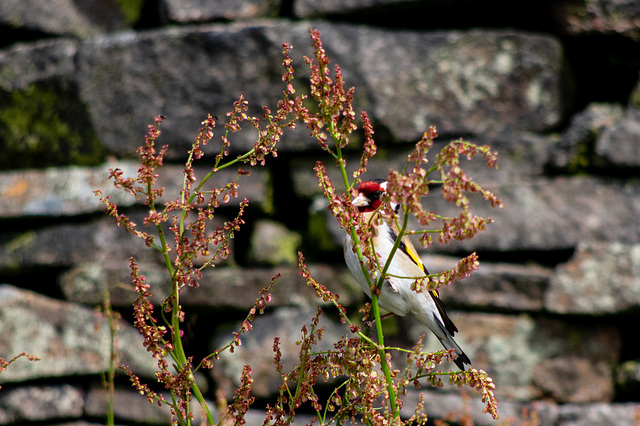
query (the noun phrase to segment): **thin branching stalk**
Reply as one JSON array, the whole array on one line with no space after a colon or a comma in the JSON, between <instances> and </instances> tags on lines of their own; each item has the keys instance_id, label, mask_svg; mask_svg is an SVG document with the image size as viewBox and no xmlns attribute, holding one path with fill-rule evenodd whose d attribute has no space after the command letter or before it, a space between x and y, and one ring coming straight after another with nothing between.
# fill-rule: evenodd
<instances>
[{"instance_id":1,"label":"thin branching stalk","mask_svg":"<svg viewBox=\"0 0 640 426\"><path fill-rule=\"evenodd\" d=\"M103 311L107 321L109 332L109 363L107 372L104 378L104 382L107 392L107 405L106 426L112 426L115 424L114 403L116 366L118 357L117 352L117 332L119 315L113 311L111 303L109 290L103 291Z\"/></svg>"},{"instance_id":2,"label":"thin branching stalk","mask_svg":"<svg viewBox=\"0 0 640 426\"><path fill-rule=\"evenodd\" d=\"M303 122L338 167L344 192L336 193L322 162L317 162L314 169L332 211L350 238L371 292L370 312L375 322L376 340L369 337L349 316L334 294L312 278L302 253L298 254L299 271L319 298L337 308L341 319L355 336L334 342L334 349L325 351L314 350L325 330L319 326L320 308L309 328L303 324L298 366L285 373L278 337L274 339L274 365L282 379L277 402L267 409L265 424L288 424L294 419L296 411L302 404L310 404L322 424L341 424L359 417L367 424L400 424L401 399L408 383L424 379L435 385L441 385L441 377L449 377L450 382L475 387L480 391L490 413L497 418L496 403L490 378L483 371L437 372L433 368L452 356L451 351L428 353L421 352L421 342L412 350L386 346L378 298L388 274L391 261L405 235L417 234L425 244L430 244L432 235L438 235L443 245L452 239L471 238L491 221L470 214L465 192L480 192L492 205L500 203L496 197L469 179L459 167L459 156L483 155L490 166L495 162L495 155L486 147L478 147L464 141L456 141L442 150L433 164L425 170L423 164L437 132L432 127L417 144L401 173L392 170L388 177L390 197L403 206L402 218L384 209L379 212L384 220L395 221L399 231L388 259L383 266L371 243L374 232L372 223L365 223L350 199L353 189L377 148L373 139L373 129L366 113L361 115L365 138L360 166L351 179L347 171L344 150L357 127L352 103L355 89L345 90L341 70L337 65L332 76L318 32L310 30L315 59L304 58L311 69L310 93L315 106L306 108L307 96L296 94L292 84L294 72L288 44L283 45L285 90L274 115L266 106L262 120L248 115L248 104L242 93L228 114L220 152L216 156L208 173L198 181L192 165L205 154L200 148L213 138L217 120L209 115L188 153L180 195L160 208L156 202L165 189L156 187L156 169L162 166L166 145L157 152L154 144L160 133L158 126L164 118L158 117L138 152L142 163L137 176L127 179L119 169L109 170L115 186L143 200L150 210L144 224L155 230L153 235L143 231L100 192L96 192L118 224L161 253L171 284L171 292L164 299L159 312L154 312L149 285L134 259L130 259L131 275L138 297L134 303L134 321L144 338L145 347L158 361L157 380L169 390L170 400L151 390L129 368L124 367L134 387L154 403L171 406L173 424L191 426L193 417L192 396L197 400L208 423L213 424L211 412L193 374L202 368L213 368L223 352L233 353L241 344L243 335L251 331L255 315L263 313L279 273L263 288L254 305L230 341L195 363L183 347L181 324L186 318L179 298L184 287L198 287L202 269L215 267L215 260L230 255L229 241L244 222L242 215L248 204L246 199L238 203L238 215L213 232L207 230L216 209L237 196L239 177L250 172L241 167L263 165L267 156L277 156L277 145L284 130ZM241 424L255 398L251 395L252 369L248 364L243 369L232 403L219 394L220 424ZM428 185L439 181L446 199L463 208L459 217L444 217L422 209L418 199L428 193ZM451 271L416 278L416 291L422 291L420 282L425 281L431 290L461 279L478 267L475 253L460 261ZM235 157L230 157L230 137L247 122L257 130L257 141L251 149ZM212 177L221 170L239 165L237 177L223 186L205 190ZM315 387L319 377L341 380L323 404ZM417 372L395 370L391 364L391 352L404 353ZM408 229L409 214L415 215L423 226L439 220L443 228L414 231ZM161 226L171 219L170 234ZM414 418L418 420L422 405L418 404ZM440 179L429 179L430 174L440 172ZM201 266L194 266L194 259L202 260ZM386 401L380 408L380 397Z\"/></svg>"}]
</instances>

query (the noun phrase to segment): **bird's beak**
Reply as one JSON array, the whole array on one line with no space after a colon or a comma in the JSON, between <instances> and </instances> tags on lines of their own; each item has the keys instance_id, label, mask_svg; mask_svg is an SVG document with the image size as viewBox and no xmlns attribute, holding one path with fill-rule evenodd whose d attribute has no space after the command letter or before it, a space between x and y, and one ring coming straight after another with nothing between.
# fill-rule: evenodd
<instances>
[{"instance_id":1,"label":"bird's beak","mask_svg":"<svg viewBox=\"0 0 640 426\"><path fill-rule=\"evenodd\" d=\"M360 193L352 200L352 204L356 207L364 207L369 205L370 203L367 197Z\"/></svg>"}]
</instances>

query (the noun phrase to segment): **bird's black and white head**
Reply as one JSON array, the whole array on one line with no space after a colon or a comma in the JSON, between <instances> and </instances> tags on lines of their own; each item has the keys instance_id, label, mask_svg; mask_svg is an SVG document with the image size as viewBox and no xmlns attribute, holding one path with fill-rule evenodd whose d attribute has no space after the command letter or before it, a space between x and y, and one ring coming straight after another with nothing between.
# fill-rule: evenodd
<instances>
[{"instance_id":1,"label":"bird's black and white head","mask_svg":"<svg viewBox=\"0 0 640 426\"><path fill-rule=\"evenodd\" d=\"M352 204L357 207L361 213L372 212L378 209L382 203L382 197L385 193L387 189L387 181L383 179L372 179L374 180L364 181L358 187L356 197L352 200ZM398 206L396 203L391 203L392 210L396 211Z\"/></svg>"}]
</instances>

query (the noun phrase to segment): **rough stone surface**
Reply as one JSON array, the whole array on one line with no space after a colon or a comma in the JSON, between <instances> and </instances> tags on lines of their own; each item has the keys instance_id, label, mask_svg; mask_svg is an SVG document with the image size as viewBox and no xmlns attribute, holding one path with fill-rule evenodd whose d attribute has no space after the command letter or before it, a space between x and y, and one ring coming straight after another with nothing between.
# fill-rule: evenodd
<instances>
[{"instance_id":1,"label":"rough stone surface","mask_svg":"<svg viewBox=\"0 0 640 426\"><path fill-rule=\"evenodd\" d=\"M506 205L501 211L473 201L474 211L497 220L476 239L443 247L435 244L420 253L432 273L452 266L458 257L478 251L482 267L467 279L442 290L442 298L459 330L456 337L477 368L487 369L497 385L501 418L497 423L481 412L480 395L444 385L444 394L424 385L429 419L461 424L635 425L640 417L638 360L640 356L634 325L638 322L636 247L640 243L637 129L640 93L634 56L638 43L637 0L553 1L528 10L515 2L426 2L417 0L273 1L268 0L50 1L46 5L10 0L0 4L0 280L22 288L2 287L0 305L0 357L28 351L43 358L37 363L21 358L0 374L0 423L88 425L100 423L105 413L100 373L106 367L106 324L96 309L108 289L114 308L130 321L132 297L128 258L134 255L153 286L151 302L158 308L169 288L169 276L159 256L105 217L91 190L101 186L139 224L148 209L141 203L113 192L105 168L118 166L131 176L138 167L131 161L155 115L166 115L157 144L170 146L160 181L172 199L182 186L182 164L207 112L217 116L215 134L199 164L206 173L226 131L227 114L243 90L249 103L248 114L263 117L263 103L274 111L282 91L282 42L293 44L296 94L308 93L308 72L302 56L311 54L308 27L319 28L332 67L340 65L347 87L355 86L354 113L369 112L379 150L364 178L385 177L391 168L401 169L413 144L431 124L441 133L428 157L431 164L442 145L459 136L499 151L499 170L489 170L479 161L461 161L471 178L499 194ZM344 267L341 250L343 234L321 200L312 165L322 159L335 183L341 182L331 157L322 153L304 125L285 132L276 157L240 180L240 195L251 201L228 259L204 270L199 289L183 288L180 302L185 308L185 345L195 364L243 320L262 288L279 272L265 315L258 315L255 330L243 337L242 358L218 360L210 376L196 376L207 399L216 399L216 389L231 397L243 363L258 367L254 383L258 399L246 416L247 424L263 424L265 406L278 382L273 364L273 336L286 337L286 363L295 363L300 329L321 305L332 323L322 342L328 345L348 331L337 323L335 308L320 302L293 265L261 266L251 254L263 220L275 221L303 237L301 245L314 278L339 295L353 320L365 297ZM118 377L117 423L138 425L168 423L122 377ZM154 387L154 365L145 353L136 330L122 322L121 358ZM425 329L409 318L384 320L386 343L408 349ZM230 160L254 144L258 132L246 121L242 132L230 134ZM360 160L361 131L342 152L348 157L349 176ZM435 184L424 206L444 214L452 213ZM236 215L235 201L219 208L213 227ZM418 396L411 391L403 412L411 416ZM224 181L235 176L239 164L219 172ZM427 350L441 350L439 343L427 333Z\"/></svg>"},{"instance_id":2,"label":"rough stone surface","mask_svg":"<svg viewBox=\"0 0 640 426\"><path fill-rule=\"evenodd\" d=\"M496 394L499 398L511 400L529 400L552 396L567 402L610 402L612 398L614 381L610 366L617 362L621 342L620 335L615 327L605 324L567 323L554 319L539 319L524 315L509 315L451 312L450 316L460 331L456 336L456 340L473 362L472 367L487 371L496 384ZM408 318L410 336L414 339L427 332L427 350L442 350L438 341L420 324Z\"/></svg>"},{"instance_id":3,"label":"rough stone surface","mask_svg":"<svg viewBox=\"0 0 640 426\"><path fill-rule=\"evenodd\" d=\"M63 167L38 170L0 172L0 217L7 218L26 216L71 216L103 211L105 206L93 192L99 189L121 208L142 203L144 199L137 199L121 190L115 188L109 176L109 169L120 169L125 177L136 177L139 164L129 161L112 161L98 167ZM184 166L167 165L157 170L157 187L165 187L164 196L157 199L160 207L163 203L179 197L182 189ZM266 204L266 173L259 169L242 179L238 195L239 200L245 198L261 207ZM219 186L234 179L236 175L236 170L225 169L216 173L203 188ZM194 170L197 179L201 179L211 170L201 166Z\"/></svg>"},{"instance_id":4,"label":"rough stone surface","mask_svg":"<svg viewBox=\"0 0 640 426\"><path fill-rule=\"evenodd\" d=\"M525 266L502 263L493 263L480 261L480 268L469 277L462 281L454 284L449 288L443 288L440 293L442 299L447 306L461 306L484 310L484 309L514 311L539 311L543 308L545 297L553 271L537 266ZM454 267L460 259L452 257L429 255L425 255L422 260L432 274L441 272Z\"/></svg>"},{"instance_id":5,"label":"rough stone surface","mask_svg":"<svg viewBox=\"0 0 640 426\"><path fill-rule=\"evenodd\" d=\"M631 167L636 168L640 167L640 109L628 108L624 117L616 125L608 127L597 140L595 147L595 153L602 159L601 161L610 166L625 167Z\"/></svg>"},{"instance_id":6,"label":"rough stone surface","mask_svg":"<svg viewBox=\"0 0 640 426\"><path fill-rule=\"evenodd\" d=\"M165 405L151 404L145 396L141 395L133 389L125 388L126 389L117 388L114 392L114 414L120 421L148 423L155 424L165 424L169 423L171 419L169 407ZM86 415L97 418L104 418L107 414L107 409L108 394L104 388L92 388L87 392L85 409Z\"/></svg>"},{"instance_id":7,"label":"rough stone surface","mask_svg":"<svg viewBox=\"0 0 640 426\"><path fill-rule=\"evenodd\" d=\"M558 267L551 279L549 289L545 296L545 308L550 311L565 314L605 314L620 313L640 307L640 246L636 244L625 244L618 242L605 243L601 242L584 242L579 244L575 254L568 262Z\"/></svg>"},{"instance_id":8,"label":"rough stone surface","mask_svg":"<svg viewBox=\"0 0 640 426\"><path fill-rule=\"evenodd\" d=\"M258 397L265 397L276 392L282 382L279 374L275 368L273 347L275 336L280 338L279 344L283 355L281 361L285 373L291 370L299 361L299 354L300 346L296 342L302 338L301 328L305 323L310 330L311 320L317 312L313 309L282 308L275 312L256 317L253 323L253 329L242 337L242 345L235 348L233 355L228 350L222 353L211 373L227 397L231 396L239 384L243 366L248 363L251 367L253 380L252 393ZM348 327L332 321L322 314L318 327L327 327L322 339L313 350L319 351L333 349L333 343L349 333ZM217 338L212 344L212 349L220 347L232 340L232 335L228 333Z\"/></svg>"},{"instance_id":9,"label":"rough stone surface","mask_svg":"<svg viewBox=\"0 0 640 426\"><path fill-rule=\"evenodd\" d=\"M78 52L78 46L76 41L69 39L52 40L41 40L33 43L19 44L11 48L0 51L0 87L8 91L26 87L36 81L59 79L72 76L75 68L74 59Z\"/></svg>"},{"instance_id":10,"label":"rough stone surface","mask_svg":"<svg viewBox=\"0 0 640 426\"><path fill-rule=\"evenodd\" d=\"M626 403L608 404L601 403L586 406L573 404L558 407L558 417L557 424L563 426L597 425L608 426L635 426L638 422L638 414L640 411L640 405L633 403Z\"/></svg>"},{"instance_id":11,"label":"rough stone surface","mask_svg":"<svg viewBox=\"0 0 640 426\"><path fill-rule=\"evenodd\" d=\"M506 130L525 130L538 131L551 128L562 118L564 112L560 103L561 48L555 39L531 34L496 31L421 33L399 31L378 33L368 28L336 27L326 29L325 46L331 55L348 70L351 63L355 63L364 81L354 80L355 84L365 88L370 105L365 108L398 140L417 140L430 125L435 125L442 134L488 133L493 134ZM509 83L512 79L520 81L517 87ZM407 111L400 105L412 105Z\"/></svg>"},{"instance_id":12,"label":"rough stone surface","mask_svg":"<svg viewBox=\"0 0 640 426\"><path fill-rule=\"evenodd\" d=\"M76 167L67 168L8 172L3 172L0 182L0 195L2 200L0 210L2 217L37 216L79 214L101 210L104 206L97 197L92 194L97 187L107 187L108 168L91 169ZM111 195L112 201L117 203L126 202L119 192L108 190L104 195Z\"/></svg>"},{"instance_id":13,"label":"rough stone surface","mask_svg":"<svg viewBox=\"0 0 640 426\"><path fill-rule=\"evenodd\" d=\"M208 308L234 308L248 310L253 306L261 291L278 273L269 307L288 306L305 306L323 304L322 300L315 297L315 291L308 287L296 267L252 268L220 267L205 269L198 289L186 288L181 291L181 303L186 306ZM94 305L102 305L105 290L109 290L111 304L116 307L130 307L137 295L133 290L129 269L126 263L112 266L94 263L83 263L63 274L60 279L60 285L66 299L73 302ZM315 279L326 286L331 291L340 294L340 304L349 305L362 301L364 296L354 279L344 268L321 264L308 266ZM138 265L151 285L152 303L159 304L165 296L170 293L170 281L167 273L159 268L157 264L144 262Z\"/></svg>"},{"instance_id":14,"label":"rough stone surface","mask_svg":"<svg viewBox=\"0 0 640 426\"><path fill-rule=\"evenodd\" d=\"M171 422L170 407L164 404L159 406L157 403L149 403L148 399L131 388L124 388L116 387L113 397L114 403L114 413L115 417L119 422L129 424L150 424L165 425ZM85 399L85 415L94 418L105 418L107 414L107 408L108 394L104 388L93 387L87 391ZM199 425L206 425L206 422L201 415L201 411L198 404L194 404L193 409L194 418L192 424ZM217 414L213 404L209 400L209 405L213 419L217 421ZM165 400L170 402L171 398L169 393L163 393Z\"/></svg>"},{"instance_id":15,"label":"rough stone surface","mask_svg":"<svg viewBox=\"0 0 640 426\"><path fill-rule=\"evenodd\" d=\"M335 14L360 13L372 8L378 8L382 6L400 3L412 3L401 0L337 0L319 2L311 0L298 0L294 2L294 13L299 17L304 17L315 16L323 14Z\"/></svg>"},{"instance_id":16,"label":"rough stone surface","mask_svg":"<svg viewBox=\"0 0 640 426\"><path fill-rule=\"evenodd\" d=\"M252 249L252 258L259 263L274 265L282 264L286 264L290 265L297 264L297 257L298 248L302 240L300 235L287 229L283 224L274 221L262 220L255 224L255 228L252 237L251 245Z\"/></svg>"},{"instance_id":17,"label":"rough stone surface","mask_svg":"<svg viewBox=\"0 0 640 426\"><path fill-rule=\"evenodd\" d=\"M36 267L70 267L77 264L99 262L102 268L113 269L117 267L127 267L130 257L134 257L139 262L156 262L156 267L164 262L159 252L146 247L143 240L116 226L113 219L106 217L75 224L67 223L49 226L41 229L16 232L0 233L0 268ZM139 229L148 232L152 230L143 226L144 214L132 212L129 216L133 222L139 225ZM163 230L168 239L173 239L173 235L169 230L169 224L165 224ZM203 266L205 256L198 256L194 261L195 266ZM217 265L228 263L228 259L218 258L213 263ZM216 226L220 223L214 218L212 226ZM233 239L229 244L233 250Z\"/></svg>"},{"instance_id":18,"label":"rough stone surface","mask_svg":"<svg viewBox=\"0 0 640 426\"><path fill-rule=\"evenodd\" d=\"M426 387L419 390L410 390L405 400L405 407L413 407L418 403L420 393L424 394L425 410L433 418L445 419L450 422L462 423L470 420L474 426L490 426L503 423L510 424L530 424L568 426L599 425L612 425L635 426L640 405L636 403L598 403L587 405L579 403L568 403L560 405L546 401L537 401L533 403L519 403L511 401L500 401L499 408L500 421L495 421L488 414L482 413L483 403L472 393L465 395L438 390L432 390ZM414 414L412 410L402 408L401 413L408 418Z\"/></svg>"},{"instance_id":19,"label":"rough stone surface","mask_svg":"<svg viewBox=\"0 0 640 426\"><path fill-rule=\"evenodd\" d=\"M586 109L576 114L567 128L563 133L561 141L551 158L552 164L556 167L573 171L583 170L593 162L593 148L596 142L605 130L617 124L624 117L624 111L621 105L594 103L589 105Z\"/></svg>"},{"instance_id":20,"label":"rough stone surface","mask_svg":"<svg viewBox=\"0 0 640 426\"><path fill-rule=\"evenodd\" d=\"M140 33L122 33L120 37L95 39L79 46L77 73L84 96L94 117L108 116L119 123L117 127L101 120L95 123L97 132L102 135L105 145L118 154L131 152L136 135L143 133L152 117L161 114L168 118L162 125L164 137L171 142L169 156L173 157L185 151L198 131L198 125L208 112L223 118L238 98L242 87L252 105L251 114L261 114L260 105L279 96L282 89L279 84L280 64L278 53L281 49L266 36L263 22L202 27L177 28ZM242 132L243 148L255 142L255 132ZM219 143L210 145L210 149L219 148ZM149 101L140 103L141 98Z\"/></svg>"},{"instance_id":21,"label":"rough stone surface","mask_svg":"<svg viewBox=\"0 0 640 426\"><path fill-rule=\"evenodd\" d=\"M427 386L417 390L409 387L405 400L405 404L401 410L401 416L408 418L415 414L413 409L419 402L420 394L423 394L424 402L424 412L428 413L429 418L444 419L448 422L455 424L463 424L470 421L476 426L489 426L499 424L489 414L483 413L484 404L474 391L469 391L467 395L463 396L456 392L452 392L446 386L442 389L437 389ZM522 415L522 405L511 401L500 402L499 409L500 421L515 421Z\"/></svg>"},{"instance_id":22,"label":"rough stone surface","mask_svg":"<svg viewBox=\"0 0 640 426\"><path fill-rule=\"evenodd\" d=\"M254 21L237 24L165 29L90 39L75 44L63 41L28 48L20 47L6 51L0 58L0 86L6 90L27 85L44 78L67 79L75 82L92 118L92 125L109 151L122 155L130 154L155 115L162 114L168 117L162 127L165 140L171 140L169 156L174 157L185 151L198 130L197 124L208 112L223 117L239 95L239 88L244 88L246 97L251 103L250 113L262 115L261 106L281 95L281 42L297 45L293 58L302 65L301 54L309 54L307 28L316 25L323 34L326 50L342 67L351 84L359 87L355 100L357 107L363 106L398 140L415 140L433 123L443 132L480 133L507 130L546 130L556 125L564 114L560 101L561 48L554 38L527 33L491 31L426 33L389 31L356 26L309 22L292 24L275 21ZM314 144L301 129L284 136L291 151ZM255 142L253 131L234 137L236 147L246 148ZM407 113L398 113L407 103L419 106ZM399 68L406 70L401 75L395 71ZM382 54L388 61L379 61Z\"/></svg>"},{"instance_id":23,"label":"rough stone surface","mask_svg":"<svg viewBox=\"0 0 640 426\"><path fill-rule=\"evenodd\" d=\"M640 241L640 227L635 219L640 213L640 188L633 179L626 181L595 177L580 176L570 177L550 177L531 178L526 182L500 183L483 185L498 195L505 206L501 209L492 207L480 197L472 198L471 211L476 215L493 218L494 222L490 224L472 240L454 241L444 247L437 242L428 249L428 253L469 253L482 250L495 251L524 251L569 250L584 240L615 241L630 243ZM430 210L446 216L457 216L460 212L443 198L436 188L423 203ZM319 206L319 211L326 215L326 224L336 242L341 244L344 234L333 217ZM382 175L372 173L368 177L376 177Z\"/></svg>"},{"instance_id":24,"label":"rough stone surface","mask_svg":"<svg viewBox=\"0 0 640 426\"><path fill-rule=\"evenodd\" d=\"M116 1L104 0L89 0L77 3L71 0L54 0L43 2L28 0L7 0L0 3L0 22L8 26L46 33L86 37L100 32L121 30L129 26L122 11ZM38 8L38 13L33 13L34 8Z\"/></svg>"},{"instance_id":25,"label":"rough stone surface","mask_svg":"<svg viewBox=\"0 0 640 426\"><path fill-rule=\"evenodd\" d=\"M279 267L275 268L216 268L205 271L200 291L189 291L184 294L184 303L200 306L210 306L233 307L247 309L252 307L261 289L267 285L276 274L281 273L280 277L276 279L272 294L272 303L276 306L282 306L291 305L308 307L323 303L321 299L315 298L315 291L308 287L296 267ZM333 292L340 294L340 303L347 305L360 302L364 297L356 282L349 273L342 268L323 264L308 264L309 269L315 279Z\"/></svg>"},{"instance_id":26,"label":"rough stone surface","mask_svg":"<svg viewBox=\"0 0 640 426\"><path fill-rule=\"evenodd\" d=\"M39 357L41 361L31 362L21 359L12 364L10 368L2 372L1 382L6 383L45 378L51 378L87 374L96 374L108 370L109 360L109 346L110 334L106 318L95 311L72 304L52 299L8 285L1 285L0 290L0 354L17 354L23 352ZM145 377L153 377L155 365L153 358L147 354L142 344L142 338L132 326L122 322L116 335L121 349L121 362Z\"/></svg>"},{"instance_id":27,"label":"rough stone surface","mask_svg":"<svg viewBox=\"0 0 640 426\"><path fill-rule=\"evenodd\" d=\"M479 202L471 208L475 214L485 217L493 217L495 222L471 241L453 242L443 250L463 250L468 252L485 249L502 251L513 250L570 250L583 240L617 241L631 243L640 241L640 227L635 219L640 213L640 187L633 181L621 181L604 178L588 177L535 178L530 184L513 184L497 185L493 190L501 199L504 205L502 209L491 208L487 202ZM435 211L455 213L441 197L435 197L429 206Z\"/></svg>"},{"instance_id":28,"label":"rough stone surface","mask_svg":"<svg viewBox=\"0 0 640 426\"><path fill-rule=\"evenodd\" d=\"M158 254L146 248L143 241L129 234L115 226L112 219L106 217L98 220L77 224L66 223L59 225L54 225L41 229L15 233L2 234L0 249L0 268L15 268L49 266L70 266L90 260L107 263L124 261L127 265L129 257L133 256L142 260L159 260ZM142 223L141 216L133 215L134 222ZM119 249L113 251L114 246Z\"/></svg>"},{"instance_id":29,"label":"rough stone surface","mask_svg":"<svg viewBox=\"0 0 640 426\"><path fill-rule=\"evenodd\" d=\"M108 291L111 306L119 308L130 307L138 296L132 283L131 271L127 262L120 262L82 262L71 268L61 275L58 281L66 300L70 302L96 306L103 305L105 301L105 292ZM160 268L157 263L143 261L137 263L140 270L145 276L151 287L149 291L152 295L149 300L156 305L160 304L165 296L169 294L171 290L169 274Z\"/></svg>"},{"instance_id":30,"label":"rough stone surface","mask_svg":"<svg viewBox=\"0 0 640 426\"><path fill-rule=\"evenodd\" d=\"M191 22L201 22L224 19L241 19L271 16L276 16L281 8L281 0L220 0L214 1L192 0L162 0L162 4L165 20L184 23Z\"/></svg>"},{"instance_id":31,"label":"rough stone surface","mask_svg":"<svg viewBox=\"0 0 640 426\"><path fill-rule=\"evenodd\" d=\"M582 2L575 2L567 1L555 3L553 8L556 20L561 30L573 35L597 33L606 34L621 34L636 40L640 35L638 28L640 24L640 3L636 0L589 0Z\"/></svg>"},{"instance_id":32,"label":"rough stone surface","mask_svg":"<svg viewBox=\"0 0 640 426\"><path fill-rule=\"evenodd\" d=\"M498 155L498 169L489 168L481 158L475 158L471 161L463 161L462 166L467 174L476 182L484 186L503 184L528 184L536 177L544 176L547 167L556 151L559 142L556 136L543 136L527 132L506 132L494 137L477 136L463 139L481 145L489 145ZM412 143L402 146L394 146L393 149L384 150L382 154L371 159L366 173L361 179L383 178L388 176L390 170L402 169L407 161L407 157L413 149ZM303 159L294 163L292 169L294 190L297 196L311 199L322 194L313 170L314 161ZM441 149L453 139L445 135L435 140L434 146L430 151L427 158L432 163ZM338 190L342 190L341 177L338 169L327 166L328 175ZM347 154L347 170L349 175L359 167L360 157Z\"/></svg>"},{"instance_id":33,"label":"rough stone surface","mask_svg":"<svg viewBox=\"0 0 640 426\"><path fill-rule=\"evenodd\" d=\"M57 419L77 418L82 416L84 408L84 393L81 387L65 384L60 385L44 386L31 385L11 388L3 388L0 394L0 424L16 424L40 421L50 421Z\"/></svg>"},{"instance_id":34,"label":"rough stone surface","mask_svg":"<svg viewBox=\"0 0 640 426\"><path fill-rule=\"evenodd\" d=\"M535 367L533 381L545 397L550 397L554 400L562 403L567 402L609 401L613 398L613 390L610 366L605 363L594 364L587 360L575 357L564 357L545 360Z\"/></svg>"}]
</instances>

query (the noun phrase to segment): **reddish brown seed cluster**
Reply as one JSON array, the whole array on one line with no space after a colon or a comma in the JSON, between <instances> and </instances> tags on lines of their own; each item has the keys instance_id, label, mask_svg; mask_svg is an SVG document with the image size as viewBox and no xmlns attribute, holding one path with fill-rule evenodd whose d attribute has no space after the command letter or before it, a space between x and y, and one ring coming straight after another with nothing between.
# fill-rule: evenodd
<instances>
[{"instance_id":1,"label":"reddish brown seed cluster","mask_svg":"<svg viewBox=\"0 0 640 426\"><path fill-rule=\"evenodd\" d=\"M175 198L158 205L165 189L157 186L157 169L162 167L167 145L157 151L155 147L163 117L157 117L138 152L140 167L135 177L125 177L122 170L114 169L109 172L114 185L135 197L142 197L148 208L143 230L100 191L95 192L117 224L162 253L173 289L164 299L158 313L151 301L151 286L133 258L130 262L132 281L138 296L134 304L134 322L143 337L145 346L158 362L157 378L176 398L169 402L145 385L131 370L125 367L134 387L152 402L170 405L174 418L193 418L190 403L193 394L204 402L193 377L194 361L183 352L181 323L186 319L179 300L185 286L198 287L203 268L214 266L215 259L226 259L230 254L230 242L244 224L243 214L248 206L247 199L237 201L237 216L219 225L211 225L219 207L236 201L242 177L248 174L250 167L265 165L268 158L278 156L277 148L285 131L303 123L340 170L344 191L337 191L322 161L318 161L314 168L330 211L353 238L364 263L373 269L371 275L380 279L379 257L371 242L375 234L375 223L367 222L351 201L360 177L377 151L373 129L367 113L361 114L364 139L359 166L349 178L343 153L357 127L353 106L354 88L347 89L339 65L331 69L318 30L310 30L314 58L304 58L310 70L310 98L296 94L290 45L282 44L285 89L274 113L265 105L260 116L251 116L248 102L242 93L226 116L219 152L210 164L211 171L204 177L195 176L194 163L204 157L203 147L213 141L217 118L208 115L193 143L186 161L181 191ZM285 372L279 338L273 340L274 364L282 379L279 398L267 409L265 423L289 424L301 406L308 403L323 423L357 421L373 424L389 424L399 420L399 410L406 387L424 378L435 386L442 386L442 374L434 372L437 365L456 356L448 351L424 353L420 341L412 351L382 346L365 335L339 302L339 297L312 277L303 255L299 252L298 263L300 273L319 299L336 307L341 318L357 336L334 342L332 350L321 352L316 347L323 337L324 329L320 324L321 309L301 331L299 346L299 365ZM496 196L471 180L460 167L460 157L482 156L490 167L495 167L496 155L487 147L480 147L465 141L456 141L446 146L430 164L428 156L438 132L430 126L408 157L404 170L389 172L379 220L398 221L399 215L390 206L389 200L402 206L401 215L414 215L423 228L439 222L442 227L423 231L402 230L403 235L420 233L423 244L432 244L431 234L439 234L441 243L473 237L492 220L475 216L470 212L467 193L478 192L493 205L502 206ZM222 351L233 351L242 344L242 336L252 330L255 316L263 313L279 276L277 273L263 289L230 341L207 356L195 367L213 368ZM249 366L244 366L233 401L220 411L220 418L240 425L254 399L251 395L253 372ZM484 371L471 370L449 375L451 382L477 388L487 404L485 410L497 418L497 401L493 393L494 385ZM414 290L435 289L466 277L479 266L475 253L463 259L451 270L416 281ZM441 187L444 198L462 208L457 217L444 217L424 208L421 198L428 195L433 184ZM230 155L232 134L241 130L246 121L259 135L250 150L236 157ZM326 401L320 401L314 388L319 380L333 380L341 377L340 389L330 394ZM214 174L227 167L238 168L235 178L219 187L205 187ZM406 352L409 368L402 371L393 368L391 351ZM425 420L422 401L409 421ZM296 390L288 385L293 381L299 384ZM172 236L166 235L166 222ZM8 364L0 358L0 367Z\"/></svg>"}]
</instances>

